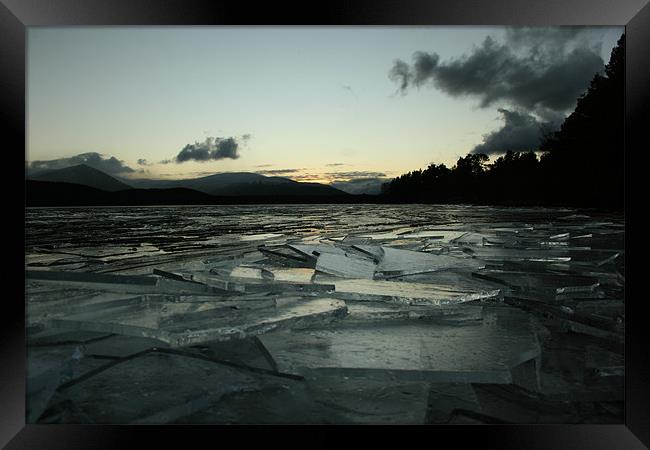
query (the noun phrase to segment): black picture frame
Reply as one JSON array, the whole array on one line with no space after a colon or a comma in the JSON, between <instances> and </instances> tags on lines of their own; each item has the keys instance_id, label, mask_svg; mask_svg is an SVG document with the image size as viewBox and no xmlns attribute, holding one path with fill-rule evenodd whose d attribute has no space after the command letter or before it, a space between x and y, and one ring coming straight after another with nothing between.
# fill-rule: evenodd
<instances>
[{"instance_id":1,"label":"black picture frame","mask_svg":"<svg viewBox=\"0 0 650 450\"><path fill-rule=\"evenodd\" d=\"M58 425L25 425L25 362L24 297L24 245L24 182L18 168L21 147L25 148L25 124L26 26L150 25L518 25L537 26L560 25L609 25L626 26L626 114L625 158L626 262L644 250L630 246L630 215L635 203L630 183L634 177L632 169L643 165L639 158L650 149L648 136L650 92L650 7L645 0L458 0L443 2L419 0L404 2L386 0L307 2L293 4L272 2L255 4L244 1L172 0L0 0L0 90L2 122L12 144L6 144L4 155L11 158L11 177L4 177L6 209L5 224L10 226L5 237L6 260L11 262L2 272L8 288L2 301L0 337L0 445L14 448L134 448L134 440L154 446L156 442L194 447L204 440L210 445L225 445L224 427L196 426L155 426L151 427ZM639 285L638 268L628 264L626 298L638 303L626 302L626 388L624 425L571 425L388 427L368 429L361 427L302 427L296 439L325 442L329 436L333 445L343 443L331 432L353 430L383 440L392 437L398 442L417 445L422 438L427 445L447 441L453 445L476 444L490 448L547 448L632 449L650 447L650 354L642 306L643 297L632 298L629 287ZM249 433L249 427L231 427L226 431L238 433L239 445L246 445L252 439L274 440L270 432L287 431L286 427L255 427L255 433ZM285 446L287 441L274 441Z\"/></svg>"}]
</instances>

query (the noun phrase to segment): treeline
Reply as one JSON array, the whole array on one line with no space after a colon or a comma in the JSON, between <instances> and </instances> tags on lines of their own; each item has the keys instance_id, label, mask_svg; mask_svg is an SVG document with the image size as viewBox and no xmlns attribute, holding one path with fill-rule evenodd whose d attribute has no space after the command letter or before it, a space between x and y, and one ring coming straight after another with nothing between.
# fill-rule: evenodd
<instances>
[{"instance_id":1,"label":"treeline","mask_svg":"<svg viewBox=\"0 0 650 450\"><path fill-rule=\"evenodd\" d=\"M624 60L625 34L619 40L602 75L596 73L588 89L577 101L576 110L567 117L559 130L544 136L537 152L522 153L509 151L490 164L485 154L472 154L459 158L455 166L449 168L442 164L432 164L428 168L401 175L382 187L382 196L389 202L513 204L576 205L622 208L624 185Z\"/></svg>"}]
</instances>

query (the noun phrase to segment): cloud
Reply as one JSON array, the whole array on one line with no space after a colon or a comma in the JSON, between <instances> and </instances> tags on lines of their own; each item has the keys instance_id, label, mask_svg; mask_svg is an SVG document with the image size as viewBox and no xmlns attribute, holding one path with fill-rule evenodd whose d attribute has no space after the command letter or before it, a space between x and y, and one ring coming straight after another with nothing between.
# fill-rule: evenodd
<instances>
[{"instance_id":1,"label":"cloud","mask_svg":"<svg viewBox=\"0 0 650 450\"><path fill-rule=\"evenodd\" d=\"M362 178L352 179L347 181L335 182L332 184L351 184L351 185L355 184L359 185L362 184L366 184L370 182L383 181L387 180L389 178L383 177L372 177L370 178Z\"/></svg>"},{"instance_id":2,"label":"cloud","mask_svg":"<svg viewBox=\"0 0 650 450\"><path fill-rule=\"evenodd\" d=\"M419 51L413 54L413 63L410 65L397 59L389 72L389 78L398 83L398 91L405 95L410 87L432 86L453 97L472 97L478 100L480 106L484 108L494 104L499 104L535 112L541 115L560 111L565 112L574 107L576 100L586 89L595 73L604 70L604 62L600 54L602 43L602 31L580 27L549 27L543 28L507 28L504 42L499 42L488 35L480 46L475 46L469 54L442 62L438 54Z\"/></svg>"},{"instance_id":3,"label":"cloud","mask_svg":"<svg viewBox=\"0 0 650 450\"><path fill-rule=\"evenodd\" d=\"M268 170L261 170L254 173L265 175L276 175L294 173L304 169L270 169Z\"/></svg>"},{"instance_id":4,"label":"cloud","mask_svg":"<svg viewBox=\"0 0 650 450\"><path fill-rule=\"evenodd\" d=\"M360 171L351 171L347 172L333 172L325 173L324 176L333 180L340 181L349 181L353 179L362 178L377 178L386 177L386 174L382 172Z\"/></svg>"},{"instance_id":5,"label":"cloud","mask_svg":"<svg viewBox=\"0 0 650 450\"><path fill-rule=\"evenodd\" d=\"M202 142L196 142L193 144L189 144L184 147L175 158L176 163L180 163L191 160L204 162L204 161L224 159L236 159L240 156L238 153L239 144L234 137L225 138L217 137L208 137Z\"/></svg>"},{"instance_id":6,"label":"cloud","mask_svg":"<svg viewBox=\"0 0 650 450\"><path fill-rule=\"evenodd\" d=\"M153 164L151 163L150 163L145 159L138 159L137 162L138 165L145 166L149 166Z\"/></svg>"},{"instance_id":7,"label":"cloud","mask_svg":"<svg viewBox=\"0 0 650 450\"><path fill-rule=\"evenodd\" d=\"M472 153L497 154L504 153L510 150L523 152L537 150L544 134L559 127L559 122L542 122L534 116L524 112L499 108L498 111L502 116L504 123L502 127L483 136L483 142L472 149Z\"/></svg>"},{"instance_id":8,"label":"cloud","mask_svg":"<svg viewBox=\"0 0 650 450\"><path fill-rule=\"evenodd\" d=\"M85 164L108 174L116 174L133 173L137 171L126 165L123 160L120 160L112 156L107 158L102 154L94 152L85 153L70 157L44 161L33 161L29 164L32 171L49 170L56 170L81 164Z\"/></svg>"},{"instance_id":9,"label":"cloud","mask_svg":"<svg viewBox=\"0 0 650 450\"><path fill-rule=\"evenodd\" d=\"M341 88L348 92L352 95L358 100L358 97L356 93L353 88L349 85L342 85Z\"/></svg>"},{"instance_id":10,"label":"cloud","mask_svg":"<svg viewBox=\"0 0 650 450\"><path fill-rule=\"evenodd\" d=\"M346 164L342 163L329 163L331 164L326 164L326 166L333 167L339 166L343 166Z\"/></svg>"},{"instance_id":11,"label":"cloud","mask_svg":"<svg viewBox=\"0 0 650 450\"><path fill-rule=\"evenodd\" d=\"M306 181L313 181L317 180L322 181L323 176L319 174L295 174L297 175L292 175L291 174L290 179L297 181L299 180Z\"/></svg>"},{"instance_id":12,"label":"cloud","mask_svg":"<svg viewBox=\"0 0 650 450\"><path fill-rule=\"evenodd\" d=\"M402 60L398 59L394 62L393 66L389 72L389 78L393 81L399 83L398 89L402 94L406 94L407 91L413 77L410 66Z\"/></svg>"}]
</instances>

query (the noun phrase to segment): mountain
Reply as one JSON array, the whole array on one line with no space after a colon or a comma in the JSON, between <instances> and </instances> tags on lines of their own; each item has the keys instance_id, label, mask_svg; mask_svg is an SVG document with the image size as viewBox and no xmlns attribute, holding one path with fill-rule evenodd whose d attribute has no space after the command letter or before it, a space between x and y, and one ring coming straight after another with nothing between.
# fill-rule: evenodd
<instances>
[{"instance_id":1,"label":"mountain","mask_svg":"<svg viewBox=\"0 0 650 450\"><path fill-rule=\"evenodd\" d=\"M369 203L378 201L379 196L349 195L282 195L214 196L190 189L185 188L131 189L110 192L83 185L68 183L31 180L26 180L26 207L82 206L124 206L157 205L189 205L260 204L361 203Z\"/></svg>"},{"instance_id":2,"label":"mountain","mask_svg":"<svg viewBox=\"0 0 650 450\"><path fill-rule=\"evenodd\" d=\"M385 178L360 178L347 181L332 182L331 185L335 188L353 195L365 194L372 195L379 195L381 192L381 185L391 181L391 179Z\"/></svg>"},{"instance_id":3,"label":"mountain","mask_svg":"<svg viewBox=\"0 0 650 450\"><path fill-rule=\"evenodd\" d=\"M174 180L129 180L129 184L137 188L164 188L181 187L191 189L212 195L223 196L346 196L346 193L331 186L315 183L303 183L281 177L270 177L255 173L239 172L220 173L194 179Z\"/></svg>"},{"instance_id":4,"label":"mountain","mask_svg":"<svg viewBox=\"0 0 650 450\"><path fill-rule=\"evenodd\" d=\"M331 186L317 183L303 183L281 177L271 177L253 173L242 172L220 173L198 178L179 180L117 179L85 164L60 169L28 174L26 179L36 181L66 183L85 186L109 192L115 192L136 189L187 189L212 196L239 197L323 197L346 196L350 194Z\"/></svg>"},{"instance_id":5,"label":"mountain","mask_svg":"<svg viewBox=\"0 0 650 450\"><path fill-rule=\"evenodd\" d=\"M26 206L80 206L133 205L180 205L215 204L218 198L193 190L182 188L158 189L130 189L110 192L79 184L30 180L26 180Z\"/></svg>"},{"instance_id":6,"label":"mountain","mask_svg":"<svg viewBox=\"0 0 650 450\"><path fill-rule=\"evenodd\" d=\"M133 188L127 184L112 177L99 170L84 164L81 164L61 169L51 170L26 175L28 179L39 181L58 182L75 184L87 186L109 192L114 192Z\"/></svg>"}]
</instances>

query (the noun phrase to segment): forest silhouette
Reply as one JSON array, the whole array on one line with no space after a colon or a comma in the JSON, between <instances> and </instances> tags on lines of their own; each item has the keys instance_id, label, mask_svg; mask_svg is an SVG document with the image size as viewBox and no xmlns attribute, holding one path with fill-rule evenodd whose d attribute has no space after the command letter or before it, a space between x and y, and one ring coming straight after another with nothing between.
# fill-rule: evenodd
<instances>
[{"instance_id":1,"label":"forest silhouette","mask_svg":"<svg viewBox=\"0 0 650 450\"><path fill-rule=\"evenodd\" d=\"M443 164L431 164L426 169L413 171L400 176L382 186L382 197L389 202L497 204L506 205L570 205L614 208L623 209L624 181L624 106L625 78L624 69L625 37L623 33L612 53L603 74L596 73L585 93L578 98L575 110L565 119L558 131L545 133L537 151L523 152L508 151L489 165L487 155L471 153L459 159L450 169Z\"/></svg>"}]
</instances>

